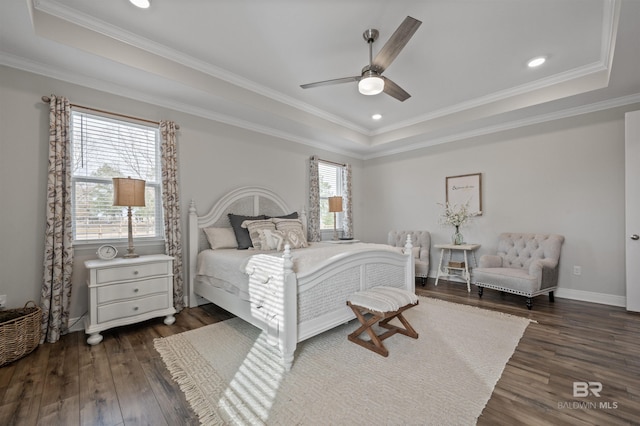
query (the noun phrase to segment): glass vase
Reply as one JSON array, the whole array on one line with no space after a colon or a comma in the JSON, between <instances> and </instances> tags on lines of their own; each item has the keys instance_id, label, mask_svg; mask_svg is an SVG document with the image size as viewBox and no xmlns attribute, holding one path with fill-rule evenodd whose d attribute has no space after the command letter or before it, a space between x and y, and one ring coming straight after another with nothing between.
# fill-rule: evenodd
<instances>
[{"instance_id":1,"label":"glass vase","mask_svg":"<svg viewBox=\"0 0 640 426\"><path fill-rule=\"evenodd\" d=\"M452 243L455 245L459 245L463 244L464 239L462 234L459 232L459 228L457 225L455 228L455 232L452 236Z\"/></svg>"}]
</instances>

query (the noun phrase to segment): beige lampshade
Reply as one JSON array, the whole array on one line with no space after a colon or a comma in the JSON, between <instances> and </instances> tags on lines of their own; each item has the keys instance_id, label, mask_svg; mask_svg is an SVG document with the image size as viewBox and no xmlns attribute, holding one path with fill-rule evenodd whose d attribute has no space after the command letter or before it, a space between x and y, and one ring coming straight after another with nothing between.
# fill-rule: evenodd
<instances>
[{"instance_id":1,"label":"beige lampshade","mask_svg":"<svg viewBox=\"0 0 640 426\"><path fill-rule=\"evenodd\" d=\"M145 206L145 180L134 179L130 178L113 178L114 192L114 197L113 206Z\"/></svg>"},{"instance_id":2,"label":"beige lampshade","mask_svg":"<svg viewBox=\"0 0 640 426\"><path fill-rule=\"evenodd\" d=\"M329 203L329 212L342 212L343 210L342 202L342 198L343 197L339 196L328 197Z\"/></svg>"}]
</instances>

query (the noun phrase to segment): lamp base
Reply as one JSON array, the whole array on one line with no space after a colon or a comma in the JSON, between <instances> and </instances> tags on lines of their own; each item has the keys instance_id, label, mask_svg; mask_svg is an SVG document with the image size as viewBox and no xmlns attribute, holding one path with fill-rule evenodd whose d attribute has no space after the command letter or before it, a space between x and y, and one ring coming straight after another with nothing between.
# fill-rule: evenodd
<instances>
[{"instance_id":1,"label":"lamp base","mask_svg":"<svg viewBox=\"0 0 640 426\"><path fill-rule=\"evenodd\" d=\"M133 242L132 215L132 208L130 205L128 208L128 244L127 253L122 257L127 258L135 258L139 257L139 255L135 253L134 248Z\"/></svg>"}]
</instances>

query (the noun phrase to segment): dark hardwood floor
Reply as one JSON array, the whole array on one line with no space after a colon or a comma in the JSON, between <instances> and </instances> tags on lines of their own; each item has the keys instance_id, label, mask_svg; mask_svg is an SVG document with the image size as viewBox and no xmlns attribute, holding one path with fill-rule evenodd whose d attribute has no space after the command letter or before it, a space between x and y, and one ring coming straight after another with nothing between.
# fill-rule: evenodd
<instances>
[{"instance_id":1,"label":"dark hardwood floor","mask_svg":"<svg viewBox=\"0 0 640 426\"><path fill-rule=\"evenodd\" d=\"M627 313L625 309L558 298L551 304L546 296L535 297L533 310L527 311L522 297L486 290L481 300L473 288L469 294L463 284L442 282L436 288L431 279L425 287L417 286L418 294L503 312L536 320L527 329L495 388L493 394L478 421L478 425L640 425L640 314ZM70 333L55 344L44 344L31 354L0 369L0 425L190 425L199 423L178 386L173 381L153 346L153 340L227 319L230 315L211 304L192 309L186 309L176 316L176 323L168 327L159 319L104 332L104 342L96 346L87 346L83 332ZM600 396L574 397L574 382L593 382L590 389L596 391L601 383ZM578 384L578 395L590 390ZM476 335L482 339L482 329Z\"/></svg>"}]
</instances>

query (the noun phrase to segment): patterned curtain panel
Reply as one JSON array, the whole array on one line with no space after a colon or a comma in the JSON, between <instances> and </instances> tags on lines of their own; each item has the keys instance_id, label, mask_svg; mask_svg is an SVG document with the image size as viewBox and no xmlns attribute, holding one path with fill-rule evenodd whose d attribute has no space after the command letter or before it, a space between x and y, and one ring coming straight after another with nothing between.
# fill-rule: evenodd
<instances>
[{"instance_id":1,"label":"patterned curtain panel","mask_svg":"<svg viewBox=\"0 0 640 426\"><path fill-rule=\"evenodd\" d=\"M349 238L353 237L353 227L352 204L352 178L351 165L346 163L343 172L343 199L344 203L343 230L343 235L345 238Z\"/></svg>"},{"instance_id":2,"label":"patterned curtain panel","mask_svg":"<svg viewBox=\"0 0 640 426\"><path fill-rule=\"evenodd\" d=\"M40 305L43 311L41 344L46 341L52 343L58 341L60 336L68 332L69 313L72 285L73 246L71 198L70 117L70 104L67 98L50 95L49 151L44 255L44 271Z\"/></svg>"},{"instance_id":3,"label":"patterned curtain panel","mask_svg":"<svg viewBox=\"0 0 640 426\"><path fill-rule=\"evenodd\" d=\"M184 307L184 293L183 264L181 240L181 222L178 177L177 145L176 140L176 123L168 121L160 121L160 127L162 140L161 149L162 179L162 197L165 227L165 248L166 254L174 258L173 266L174 280L173 296L175 309L179 313Z\"/></svg>"},{"instance_id":4,"label":"patterned curtain panel","mask_svg":"<svg viewBox=\"0 0 640 426\"><path fill-rule=\"evenodd\" d=\"M309 197L308 228L308 240L312 242L316 242L321 240L320 229L320 193L319 182L318 157L312 156L309 162Z\"/></svg>"}]
</instances>

